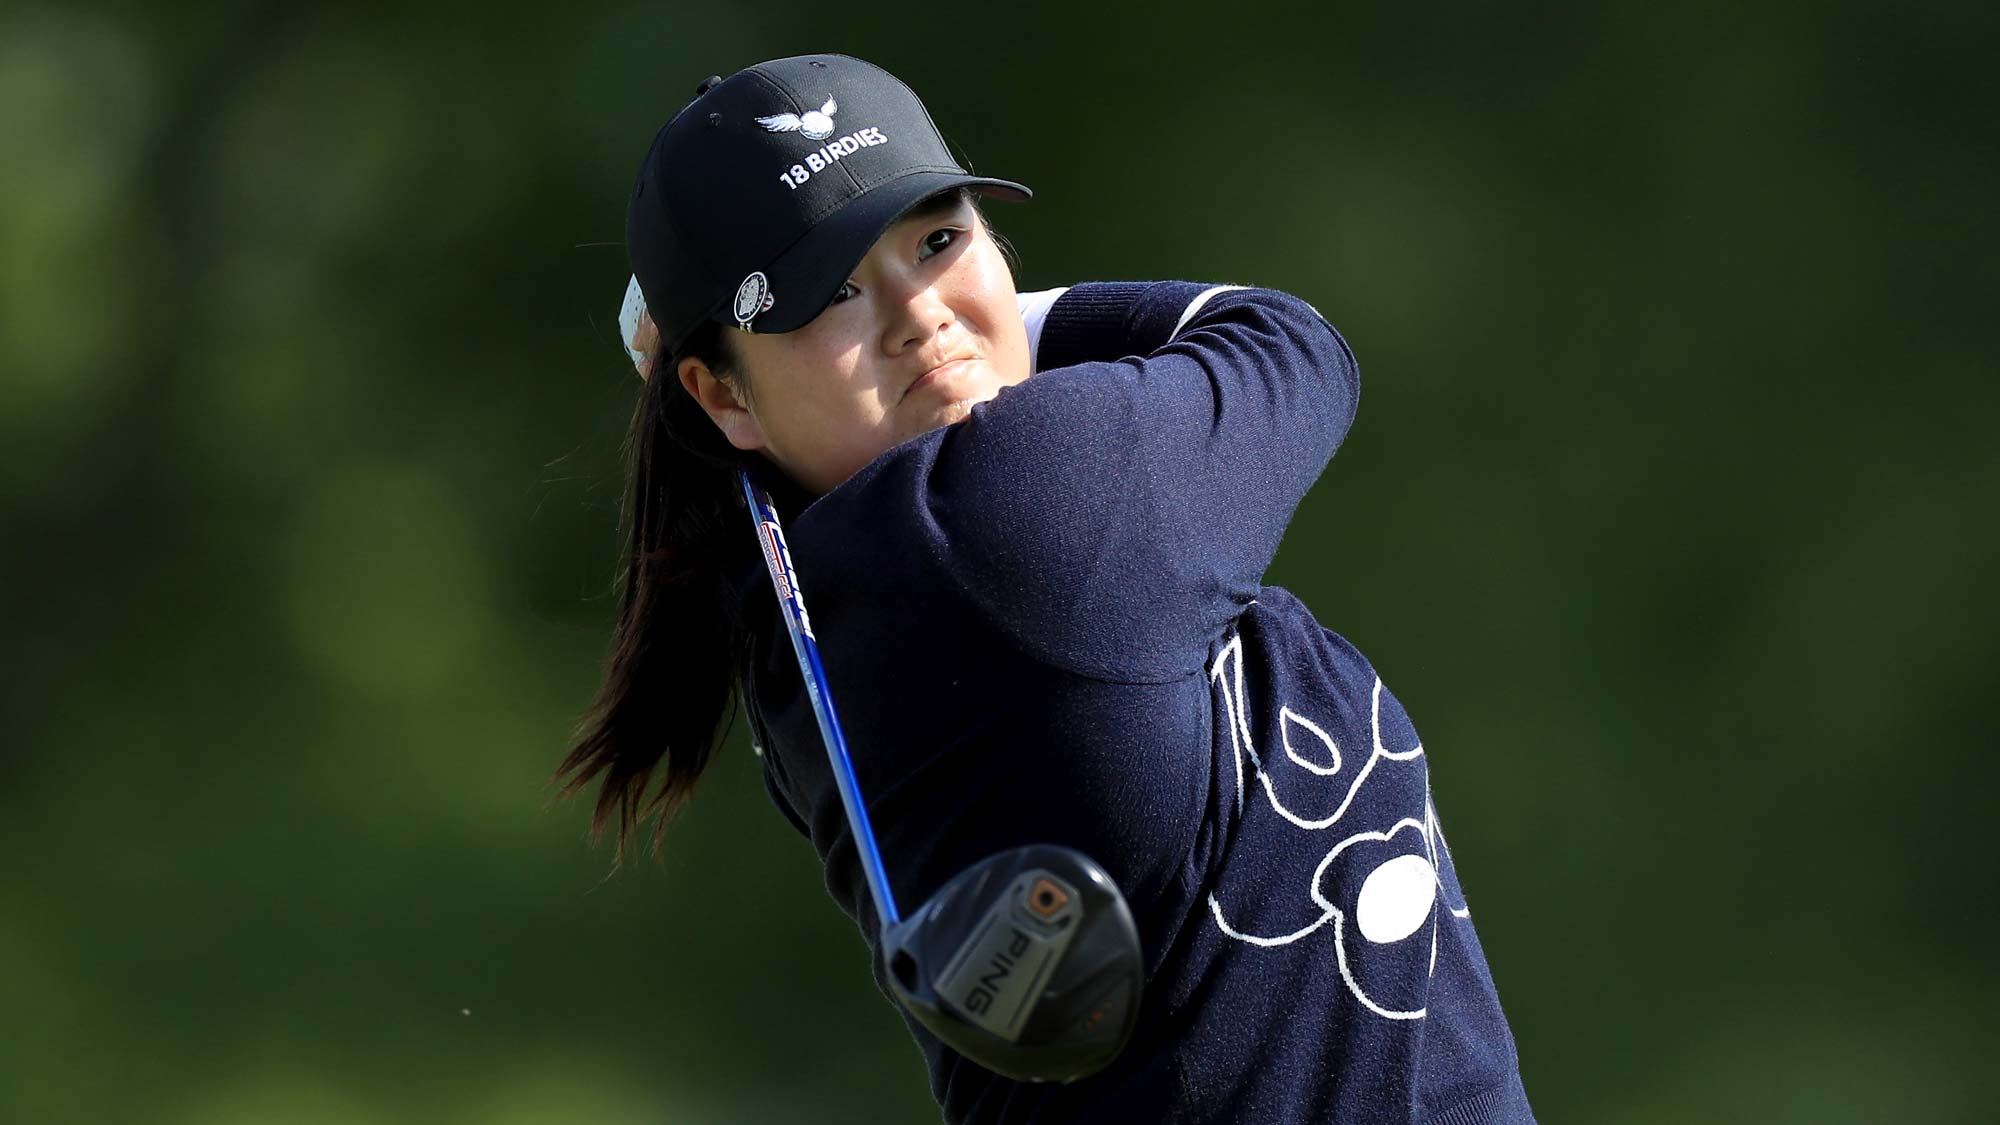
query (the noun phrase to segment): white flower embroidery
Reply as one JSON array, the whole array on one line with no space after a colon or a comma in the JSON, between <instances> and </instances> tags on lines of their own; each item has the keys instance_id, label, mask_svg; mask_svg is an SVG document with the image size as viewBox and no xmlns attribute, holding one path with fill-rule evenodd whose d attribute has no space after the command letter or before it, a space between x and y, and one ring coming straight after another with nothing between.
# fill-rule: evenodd
<instances>
[{"instance_id":1,"label":"white flower embroidery","mask_svg":"<svg viewBox=\"0 0 2000 1125\"><path fill-rule=\"evenodd\" d=\"M1424 1018L1425 1007L1396 1007L1386 998L1370 994L1350 929L1371 946L1391 946L1413 937L1429 923L1430 945L1426 976L1435 971L1439 904L1456 918L1470 917L1466 906L1445 902L1440 874L1449 856L1431 799L1422 744L1394 751L1382 743L1382 681L1374 680L1371 704L1372 752L1348 781L1337 805L1323 816L1300 810L1316 795L1328 800L1340 787L1314 792L1288 789L1284 797L1256 748L1246 689L1242 637L1238 634L1221 650L1210 670L1225 710L1236 767L1238 813L1244 816L1247 791L1245 760L1271 807L1284 820L1304 831L1349 830L1320 860L1304 893L1320 912L1315 920L1289 932L1270 935L1251 934L1228 920L1220 897L1225 887L1207 899L1219 930L1232 939L1260 948L1293 944L1331 923L1336 957L1343 982L1361 1004L1383 1018L1403 1020ZM1345 760L1334 738L1316 722L1281 705L1277 730L1287 758L1313 779L1340 777ZM1342 823L1353 809L1356 797L1372 778L1407 769L1419 770L1421 806L1382 828ZM1408 832L1416 837L1410 845L1397 842Z\"/></svg>"}]
</instances>

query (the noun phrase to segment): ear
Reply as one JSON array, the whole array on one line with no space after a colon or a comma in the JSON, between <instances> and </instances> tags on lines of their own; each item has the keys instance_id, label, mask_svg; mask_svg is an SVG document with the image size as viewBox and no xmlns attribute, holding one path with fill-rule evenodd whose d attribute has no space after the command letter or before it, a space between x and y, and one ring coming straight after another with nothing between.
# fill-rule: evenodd
<instances>
[{"instance_id":1,"label":"ear","mask_svg":"<svg viewBox=\"0 0 2000 1125\"><path fill-rule=\"evenodd\" d=\"M690 356L683 359L678 367L677 373L682 386L701 406L732 446L740 450L751 451L763 449L767 443L761 424L734 391L699 358Z\"/></svg>"}]
</instances>

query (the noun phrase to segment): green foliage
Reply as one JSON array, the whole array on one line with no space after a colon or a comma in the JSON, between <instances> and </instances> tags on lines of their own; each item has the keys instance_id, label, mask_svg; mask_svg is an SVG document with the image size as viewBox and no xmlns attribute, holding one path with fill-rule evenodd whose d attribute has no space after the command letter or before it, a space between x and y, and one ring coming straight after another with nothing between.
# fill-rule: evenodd
<instances>
[{"instance_id":1,"label":"green foliage","mask_svg":"<svg viewBox=\"0 0 2000 1125\"><path fill-rule=\"evenodd\" d=\"M550 805L546 779L591 691L609 632L621 431L635 385L615 337L624 197L645 142L703 75L806 49L850 50L903 75L979 168L1036 186L1034 204L988 208L1023 252L1030 289L1090 278L1176 276L1277 285L1313 300L1357 348L1367 393L1349 444L1303 510L1273 573L1372 656L1417 719L1534 1100L1547 1121L1949 1122L1977 1117L1995 1034L1983 824L1993 739L2000 394L1983 329L1994 281L1989 7L1485 7L1164 16L1076 4L895 13L782 2L746 9L489 5L411 16L232 5L197 12L18 4L0 11L0 885L0 1120L171 1123L880 1121L933 1118L920 1063L802 842L768 806L740 735L670 836L666 861L616 873L582 843L583 804Z\"/></svg>"}]
</instances>

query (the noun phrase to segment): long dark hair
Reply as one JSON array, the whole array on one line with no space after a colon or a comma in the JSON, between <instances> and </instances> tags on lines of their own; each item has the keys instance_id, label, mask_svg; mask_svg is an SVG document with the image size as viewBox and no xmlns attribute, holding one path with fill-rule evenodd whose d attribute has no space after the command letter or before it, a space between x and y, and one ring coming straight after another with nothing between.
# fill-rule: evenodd
<instances>
[{"instance_id":1,"label":"long dark hair","mask_svg":"<svg viewBox=\"0 0 2000 1125\"><path fill-rule=\"evenodd\" d=\"M719 323L703 324L675 354L658 350L631 422L623 516L627 537L619 585L621 602L604 680L571 748L554 775L566 797L602 777L590 825L594 841L611 825L620 860L637 825L652 817L649 849L657 855L666 824L689 795L735 711L736 667L748 638L728 609L722 577L731 562L755 551L736 476L747 456L732 448L676 375L682 360L695 356L740 395L746 390ZM646 796L656 770L661 772L658 789Z\"/></svg>"}]
</instances>

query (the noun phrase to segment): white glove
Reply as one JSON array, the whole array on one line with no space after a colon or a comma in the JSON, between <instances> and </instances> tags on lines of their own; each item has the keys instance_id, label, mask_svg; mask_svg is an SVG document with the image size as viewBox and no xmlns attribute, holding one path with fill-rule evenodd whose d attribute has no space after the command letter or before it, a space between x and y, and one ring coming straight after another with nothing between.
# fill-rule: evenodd
<instances>
[{"instance_id":1,"label":"white glove","mask_svg":"<svg viewBox=\"0 0 2000 1125\"><path fill-rule=\"evenodd\" d=\"M658 345L659 333L646 309L644 295L634 275L629 281L619 316L620 337L642 380L649 380L651 372L651 352Z\"/></svg>"}]
</instances>

